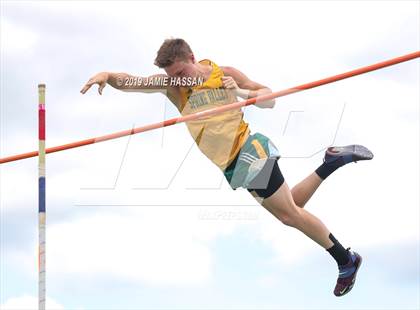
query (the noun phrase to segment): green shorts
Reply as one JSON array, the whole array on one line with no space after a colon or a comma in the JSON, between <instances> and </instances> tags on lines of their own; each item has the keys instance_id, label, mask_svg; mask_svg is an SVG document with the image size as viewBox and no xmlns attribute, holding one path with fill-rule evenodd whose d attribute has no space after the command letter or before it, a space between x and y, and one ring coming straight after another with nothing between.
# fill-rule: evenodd
<instances>
[{"instance_id":1,"label":"green shorts","mask_svg":"<svg viewBox=\"0 0 420 310\"><path fill-rule=\"evenodd\" d=\"M231 187L235 189L239 187L249 188L250 184L262 169L266 163L268 159L272 159L279 160L280 155L278 150L269 138L259 133L254 134L249 136L238 154L229 166L224 170L224 174Z\"/></svg>"}]
</instances>

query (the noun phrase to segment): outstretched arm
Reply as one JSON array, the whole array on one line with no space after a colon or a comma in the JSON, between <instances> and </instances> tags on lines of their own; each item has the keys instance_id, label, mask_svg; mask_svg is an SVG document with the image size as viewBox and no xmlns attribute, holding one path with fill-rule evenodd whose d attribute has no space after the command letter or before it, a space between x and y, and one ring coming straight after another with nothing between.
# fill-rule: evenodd
<instances>
[{"instance_id":1,"label":"outstretched arm","mask_svg":"<svg viewBox=\"0 0 420 310\"><path fill-rule=\"evenodd\" d=\"M168 87L164 85L163 80L168 76L164 74L160 74L154 75L147 77L143 77L133 76L126 73L122 73L100 72L89 79L82 89L80 93L85 94L89 90L92 85L97 84L99 85L98 91L100 95L102 95L102 91L107 84L111 85L113 87L122 91L143 92L161 92L166 94Z\"/></svg>"},{"instance_id":2,"label":"outstretched arm","mask_svg":"<svg viewBox=\"0 0 420 310\"><path fill-rule=\"evenodd\" d=\"M225 75L222 79L224 87L230 89L234 89L237 96L245 99L252 98L267 94L272 93L271 89L265 86L251 80L244 74L240 71L232 67L221 67ZM275 104L275 100L273 98L272 100L257 102L255 105L261 108L273 108Z\"/></svg>"}]
</instances>

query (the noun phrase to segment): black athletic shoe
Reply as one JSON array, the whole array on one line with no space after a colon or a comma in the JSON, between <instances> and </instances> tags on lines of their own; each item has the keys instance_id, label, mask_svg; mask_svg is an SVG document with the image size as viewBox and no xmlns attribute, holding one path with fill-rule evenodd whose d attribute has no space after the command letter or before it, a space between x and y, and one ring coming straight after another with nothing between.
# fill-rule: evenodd
<instances>
[{"instance_id":1,"label":"black athletic shoe","mask_svg":"<svg viewBox=\"0 0 420 310\"><path fill-rule=\"evenodd\" d=\"M348 163L352 162L356 162L362 160L370 160L374 157L372 152L364 146L360 145L350 145L346 146L338 147L340 146L329 147L325 153L324 162L328 164L332 164L335 166L340 167Z\"/></svg>"}]
</instances>

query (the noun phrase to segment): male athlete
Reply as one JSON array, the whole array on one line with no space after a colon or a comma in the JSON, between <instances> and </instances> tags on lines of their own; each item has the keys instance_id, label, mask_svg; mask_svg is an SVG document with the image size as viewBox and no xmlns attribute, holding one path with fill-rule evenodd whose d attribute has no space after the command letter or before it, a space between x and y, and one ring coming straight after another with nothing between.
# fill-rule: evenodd
<instances>
[{"instance_id":1,"label":"male athlete","mask_svg":"<svg viewBox=\"0 0 420 310\"><path fill-rule=\"evenodd\" d=\"M240 187L246 188L258 202L284 224L298 229L329 252L338 265L339 273L334 292L335 296L342 296L352 290L362 259L359 254L343 247L320 220L303 208L322 182L334 171L347 163L373 159L373 154L366 148L359 145L351 145L343 147L330 147L326 151L323 163L312 173L290 190L279 168L277 161L280 157L277 149L270 139L259 133L251 134L249 126L243 119L243 111L239 108L208 117L186 122L187 127L199 148L209 159L221 169L233 189ZM107 84L122 91L154 92L163 92L177 108L182 115L186 115L236 102L237 96L245 99L271 93L271 89L251 80L240 71L232 67L219 66L210 60L197 61L189 45L183 39L166 39L160 48L154 63L167 73L142 78L122 73L101 72L91 78L80 92L84 95L93 84L99 84L99 95ZM275 100L256 103L259 108L273 108Z\"/></svg>"}]
</instances>

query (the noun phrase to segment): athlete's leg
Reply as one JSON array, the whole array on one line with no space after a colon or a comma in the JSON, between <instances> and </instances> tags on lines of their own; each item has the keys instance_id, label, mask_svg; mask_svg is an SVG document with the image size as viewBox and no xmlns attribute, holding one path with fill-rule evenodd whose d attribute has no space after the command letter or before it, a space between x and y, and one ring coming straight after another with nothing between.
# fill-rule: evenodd
<instances>
[{"instance_id":1,"label":"athlete's leg","mask_svg":"<svg viewBox=\"0 0 420 310\"><path fill-rule=\"evenodd\" d=\"M291 193L294 201L297 206L303 208L308 201L312 196L321 184L323 180L314 172L297 184L291 189Z\"/></svg>"},{"instance_id":2,"label":"athlete's leg","mask_svg":"<svg viewBox=\"0 0 420 310\"><path fill-rule=\"evenodd\" d=\"M366 147L359 145L351 145L343 147L331 147L327 149L322 165L316 169L316 171L311 174L306 178L292 188L291 192L296 205L303 208L323 181L337 169L351 162L356 162L362 160L369 160L373 158L373 154Z\"/></svg>"},{"instance_id":3,"label":"athlete's leg","mask_svg":"<svg viewBox=\"0 0 420 310\"><path fill-rule=\"evenodd\" d=\"M264 198L258 196L265 191L259 191L259 195L255 190L250 190L251 194L256 198L259 203L286 225L296 228L326 249L337 262L339 270L339 275L334 290L335 296L342 296L346 294L353 288L358 270L360 266L362 258L359 254L343 247L328 230L324 224L315 216L303 209L296 206L291 193L286 183L284 183L272 194Z\"/></svg>"},{"instance_id":4,"label":"athlete's leg","mask_svg":"<svg viewBox=\"0 0 420 310\"><path fill-rule=\"evenodd\" d=\"M318 218L305 210L297 206L280 170L276 161L269 174L269 179L265 188L257 189L248 189L261 205L263 206L284 224L298 229L327 250L336 261L339 269L339 276L334 291L335 296L342 296L350 291L353 287L357 273L361 263L361 256L355 252L347 250L341 245ZM259 173L257 178L262 178L267 177L267 173ZM317 186L314 186L314 189L310 195L316 190ZM317 185L316 179L312 182ZM305 188L303 193L308 193ZM264 168L261 172L266 172Z\"/></svg>"},{"instance_id":5,"label":"athlete's leg","mask_svg":"<svg viewBox=\"0 0 420 310\"><path fill-rule=\"evenodd\" d=\"M320 245L326 249L330 248L334 245L329 237L330 233L326 226L316 217L307 211L298 207L294 201L292 195L286 182L284 182L276 192L269 197L264 199L259 199L255 191L250 193L259 201L259 203L263 206L285 225L293 227L299 230Z\"/></svg>"}]
</instances>

